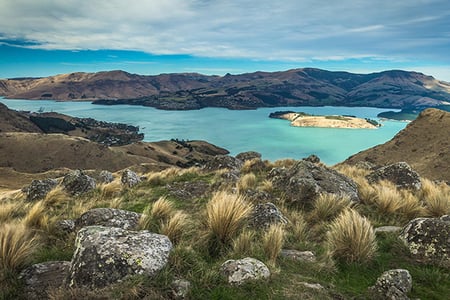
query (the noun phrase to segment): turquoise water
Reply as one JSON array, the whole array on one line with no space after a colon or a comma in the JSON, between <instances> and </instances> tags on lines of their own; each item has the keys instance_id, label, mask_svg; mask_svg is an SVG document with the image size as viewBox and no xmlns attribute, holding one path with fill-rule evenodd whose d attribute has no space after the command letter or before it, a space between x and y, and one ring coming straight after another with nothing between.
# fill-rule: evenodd
<instances>
[{"instance_id":1,"label":"turquoise water","mask_svg":"<svg viewBox=\"0 0 450 300\"><path fill-rule=\"evenodd\" d=\"M173 138L192 140L205 140L228 150L234 155L240 152L253 150L259 152L263 155L263 159L274 160L285 158L299 159L315 153L327 164L335 164L360 151L385 142L392 138L396 133L405 127L407 123L395 121L382 121L383 126L378 129L340 129L291 127L288 121L268 118L269 113L280 110L302 111L314 114L348 114L363 118L377 119L377 114L387 109L359 107L294 107L262 108L255 110L238 111L219 108L207 108L199 110L185 111L166 111L148 107L123 105L117 106L107 106L93 105L87 102L69 102L14 100L0 99L0 101L12 109L21 110L37 111L42 107L46 112L53 111L79 117L90 117L105 121L126 123L139 126L147 141L167 140Z\"/></svg>"}]
</instances>

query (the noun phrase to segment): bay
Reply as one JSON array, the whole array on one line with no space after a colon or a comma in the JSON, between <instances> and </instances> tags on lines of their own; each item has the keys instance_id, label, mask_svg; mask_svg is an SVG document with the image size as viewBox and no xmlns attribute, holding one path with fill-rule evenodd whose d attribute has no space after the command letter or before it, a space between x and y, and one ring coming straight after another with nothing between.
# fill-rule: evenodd
<instances>
[{"instance_id":1,"label":"bay","mask_svg":"<svg viewBox=\"0 0 450 300\"><path fill-rule=\"evenodd\" d=\"M244 151L257 151L263 155L263 159L274 160L286 158L299 159L313 154L318 155L323 162L330 165L343 161L351 155L389 140L398 132L406 126L407 122L391 121L381 121L377 118L377 114L387 110L378 108L358 107L291 107L261 108L254 110L230 110L222 108L205 108L200 110L182 111L166 111L148 107L125 105L110 106L94 105L88 102L60 102L45 100L20 100L0 99L2 103L15 110L57 112L77 117L89 117L104 121L125 123L141 127L140 131L145 134L145 141L157 141L175 138L187 140L204 140L229 150L232 156ZM380 121L383 126L377 129L351 129L291 127L288 121L268 118L269 113L283 110L301 111L312 114L329 115L333 114L342 115L354 115L361 118L370 118Z\"/></svg>"}]
</instances>

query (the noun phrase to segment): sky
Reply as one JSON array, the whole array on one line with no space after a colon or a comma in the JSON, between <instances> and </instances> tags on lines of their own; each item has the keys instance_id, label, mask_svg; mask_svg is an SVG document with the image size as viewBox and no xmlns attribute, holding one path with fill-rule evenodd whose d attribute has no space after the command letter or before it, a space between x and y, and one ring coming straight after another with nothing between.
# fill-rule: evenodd
<instances>
[{"instance_id":1,"label":"sky","mask_svg":"<svg viewBox=\"0 0 450 300\"><path fill-rule=\"evenodd\" d=\"M83 71L89 72L121 69L132 73L151 74L186 72L221 75L261 71L277 71L295 68L310 67L359 73L366 73L392 69L419 71L445 81L450 81L450 0L343 0L336 1L322 0L127 0L0 0L0 78L35 77Z\"/></svg>"}]
</instances>

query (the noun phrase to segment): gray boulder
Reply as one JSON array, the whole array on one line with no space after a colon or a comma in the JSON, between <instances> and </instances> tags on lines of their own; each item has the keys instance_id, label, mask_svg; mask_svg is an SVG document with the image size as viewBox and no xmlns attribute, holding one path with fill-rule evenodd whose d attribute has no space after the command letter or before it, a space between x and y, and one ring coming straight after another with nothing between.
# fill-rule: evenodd
<instances>
[{"instance_id":1,"label":"gray boulder","mask_svg":"<svg viewBox=\"0 0 450 300\"><path fill-rule=\"evenodd\" d=\"M273 224L287 224L288 220L284 216L280 210L272 203L268 202L270 203L265 203L257 204L254 208L252 213L249 219L249 224L254 227L263 229L268 227Z\"/></svg>"},{"instance_id":2,"label":"gray boulder","mask_svg":"<svg viewBox=\"0 0 450 300\"><path fill-rule=\"evenodd\" d=\"M108 227L114 227L121 228L127 230L132 230L137 229L139 221L141 214L134 212L117 209L109 208L96 208L88 211L81 215L75 222L75 226L78 228L95 225L103 226Z\"/></svg>"},{"instance_id":3,"label":"gray boulder","mask_svg":"<svg viewBox=\"0 0 450 300\"><path fill-rule=\"evenodd\" d=\"M95 189L96 185L95 180L91 177L85 174L80 170L70 171L67 175L65 175L63 179L62 184L65 190L69 193L74 196L80 195Z\"/></svg>"},{"instance_id":4,"label":"gray boulder","mask_svg":"<svg viewBox=\"0 0 450 300\"><path fill-rule=\"evenodd\" d=\"M400 239L404 241L413 257L419 261L429 262L439 264L446 267L450 267L450 218L446 215L439 218L418 218L411 221L404 227L400 233Z\"/></svg>"},{"instance_id":5,"label":"gray boulder","mask_svg":"<svg viewBox=\"0 0 450 300\"><path fill-rule=\"evenodd\" d=\"M142 181L140 176L138 175L134 172L128 169L127 169L122 173L121 180L122 184L129 187L132 187L138 184Z\"/></svg>"},{"instance_id":6,"label":"gray boulder","mask_svg":"<svg viewBox=\"0 0 450 300\"><path fill-rule=\"evenodd\" d=\"M375 183L381 180L386 180L390 181L400 188L420 190L421 186L421 182L419 174L415 171L405 162L399 162L397 163L382 167L378 169L366 176L369 183Z\"/></svg>"},{"instance_id":7,"label":"gray boulder","mask_svg":"<svg viewBox=\"0 0 450 300\"><path fill-rule=\"evenodd\" d=\"M60 220L55 223L55 231L58 233L62 234L66 234L74 231L75 229L75 222L74 220L66 219L62 219L64 220Z\"/></svg>"},{"instance_id":8,"label":"gray boulder","mask_svg":"<svg viewBox=\"0 0 450 300\"><path fill-rule=\"evenodd\" d=\"M58 185L58 181L55 179L46 179L42 180L33 180L30 185L22 189L26 196L26 201L31 202L35 201L40 200L46 197L47 194Z\"/></svg>"},{"instance_id":9,"label":"gray boulder","mask_svg":"<svg viewBox=\"0 0 450 300\"><path fill-rule=\"evenodd\" d=\"M316 257L314 253L310 251L303 251L286 249L282 249L280 255L284 257L299 261L308 262L314 262L316 261Z\"/></svg>"},{"instance_id":10,"label":"gray boulder","mask_svg":"<svg viewBox=\"0 0 450 300\"><path fill-rule=\"evenodd\" d=\"M270 271L266 265L260 261L253 258L248 257L243 259L237 260L228 260L221 265L220 271L227 279L230 284L239 285L251 280L257 280L267 278L270 276Z\"/></svg>"},{"instance_id":11,"label":"gray boulder","mask_svg":"<svg viewBox=\"0 0 450 300\"><path fill-rule=\"evenodd\" d=\"M245 161L255 159L261 159L261 154L257 152L253 151L249 151L247 152L242 152L236 155L236 158L242 161Z\"/></svg>"},{"instance_id":12,"label":"gray boulder","mask_svg":"<svg viewBox=\"0 0 450 300\"><path fill-rule=\"evenodd\" d=\"M291 168L273 168L267 177L273 184L274 188L283 193L287 201L301 206L311 204L318 195L324 192L348 196L352 202L359 202L358 191L356 183L351 179L327 167L302 160L297 162Z\"/></svg>"},{"instance_id":13,"label":"gray boulder","mask_svg":"<svg viewBox=\"0 0 450 300\"><path fill-rule=\"evenodd\" d=\"M70 287L85 287L91 289L104 287L122 280L129 276L140 274L150 276L154 276L167 264L169 255L172 248L172 244L166 236L153 233L146 231L128 231L120 228L97 226L83 227L78 233L75 244L76 248L71 263L68 280Z\"/></svg>"},{"instance_id":14,"label":"gray boulder","mask_svg":"<svg viewBox=\"0 0 450 300\"><path fill-rule=\"evenodd\" d=\"M109 183L113 181L114 179L114 177L112 173L108 171L104 170L100 172L99 177L101 182L105 183Z\"/></svg>"},{"instance_id":15,"label":"gray boulder","mask_svg":"<svg viewBox=\"0 0 450 300\"><path fill-rule=\"evenodd\" d=\"M316 155L312 154L305 158L303 158L303 160L308 161L312 163L316 163L314 164L320 163L320 158Z\"/></svg>"},{"instance_id":16,"label":"gray boulder","mask_svg":"<svg viewBox=\"0 0 450 300\"><path fill-rule=\"evenodd\" d=\"M225 155L216 155L205 164L203 168L207 171L214 171L222 169L236 170L240 170L243 164L242 160L239 159L231 156Z\"/></svg>"},{"instance_id":17,"label":"gray boulder","mask_svg":"<svg viewBox=\"0 0 450 300\"><path fill-rule=\"evenodd\" d=\"M378 278L374 286L370 287L369 290L373 299L378 299L407 300L410 298L406 295L411 291L412 285L412 278L408 270L402 269L394 269L385 272Z\"/></svg>"},{"instance_id":18,"label":"gray boulder","mask_svg":"<svg viewBox=\"0 0 450 300\"><path fill-rule=\"evenodd\" d=\"M59 288L65 284L65 280L68 274L70 266L70 262L66 261L50 261L42 263L35 264L23 270L20 274L19 278L23 280L24 286L24 294L27 299L49 299L48 292L50 289Z\"/></svg>"}]
</instances>

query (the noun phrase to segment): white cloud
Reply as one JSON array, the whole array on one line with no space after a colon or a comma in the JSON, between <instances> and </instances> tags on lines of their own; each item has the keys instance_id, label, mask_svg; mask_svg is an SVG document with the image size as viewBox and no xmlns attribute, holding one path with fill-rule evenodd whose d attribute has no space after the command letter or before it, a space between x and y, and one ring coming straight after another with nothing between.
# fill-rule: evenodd
<instances>
[{"instance_id":1,"label":"white cloud","mask_svg":"<svg viewBox=\"0 0 450 300\"><path fill-rule=\"evenodd\" d=\"M450 1L444 0L381 0L377 1L343 0L335 2L322 0L287 0L283 1L263 0L256 1L244 0L95 0L39 0L0 0L0 37L7 39L19 39L39 42L34 47L50 49L116 49L139 50L157 54L190 54L199 56L242 57L260 59L299 60L316 59L340 59L362 57L387 57L391 59L430 59L449 62Z\"/></svg>"}]
</instances>

